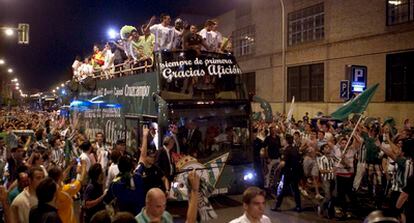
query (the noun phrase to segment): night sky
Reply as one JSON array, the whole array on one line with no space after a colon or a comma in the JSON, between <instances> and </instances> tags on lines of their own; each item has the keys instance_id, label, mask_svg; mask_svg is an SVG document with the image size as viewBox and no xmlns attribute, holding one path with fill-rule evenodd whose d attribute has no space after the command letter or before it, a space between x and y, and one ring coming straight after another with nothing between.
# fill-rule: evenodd
<instances>
[{"instance_id":1,"label":"night sky","mask_svg":"<svg viewBox=\"0 0 414 223\"><path fill-rule=\"evenodd\" d=\"M240 0L210 0L206 1L196 0L0 0L0 26L15 26L19 23L30 23L30 44L26 46L17 44L17 37L7 39L4 34L0 32L0 58L5 58L7 65L15 70L14 75L20 79L24 90L37 90L46 91L52 89L59 83L71 78L71 66L76 55L85 56L91 53L93 43L103 43L108 39L107 30L111 27L117 30L126 24L138 27L149 19L153 15L157 16L162 13L169 13L173 18L181 14L201 14L213 17L229 10ZM0 75L5 75L4 68L0 68Z\"/></svg>"}]
</instances>

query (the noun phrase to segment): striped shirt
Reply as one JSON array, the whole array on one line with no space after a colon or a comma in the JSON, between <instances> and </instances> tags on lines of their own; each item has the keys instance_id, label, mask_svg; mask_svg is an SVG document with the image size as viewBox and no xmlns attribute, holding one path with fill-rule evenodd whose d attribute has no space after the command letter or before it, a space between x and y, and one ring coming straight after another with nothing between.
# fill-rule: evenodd
<instances>
[{"instance_id":1,"label":"striped shirt","mask_svg":"<svg viewBox=\"0 0 414 223\"><path fill-rule=\"evenodd\" d=\"M51 155L51 161L54 163L59 166L64 166L64 153L63 149L59 148L54 148L53 150L52 148Z\"/></svg>"},{"instance_id":2,"label":"striped shirt","mask_svg":"<svg viewBox=\"0 0 414 223\"><path fill-rule=\"evenodd\" d=\"M402 192L402 190L406 185L407 179L411 176L413 175L413 164L412 160L411 160L404 157L400 158L397 158L396 163L396 165L394 165L394 173L392 181L392 185L391 190L393 191Z\"/></svg>"},{"instance_id":3,"label":"striped shirt","mask_svg":"<svg viewBox=\"0 0 414 223\"><path fill-rule=\"evenodd\" d=\"M366 148L364 143L363 143L360 145L360 149L358 150L357 157L358 163L366 163Z\"/></svg>"},{"instance_id":4,"label":"striped shirt","mask_svg":"<svg viewBox=\"0 0 414 223\"><path fill-rule=\"evenodd\" d=\"M334 172L333 171L335 164L334 158L332 157L326 156L324 155L320 157L317 157L317 162L319 169L321 173L321 178L323 181L334 180L335 176ZM321 172L326 172L324 171L331 171L328 173L323 173Z\"/></svg>"}]
</instances>

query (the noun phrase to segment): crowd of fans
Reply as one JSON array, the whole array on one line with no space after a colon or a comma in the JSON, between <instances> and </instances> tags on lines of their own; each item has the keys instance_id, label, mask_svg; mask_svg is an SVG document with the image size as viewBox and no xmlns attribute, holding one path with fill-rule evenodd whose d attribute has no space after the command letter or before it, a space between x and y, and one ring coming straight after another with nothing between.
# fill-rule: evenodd
<instances>
[{"instance_id":1,"label":"crowd of fans","mask_svg":"<svg viewBox=\"0 0 414 223\"><path fill-rule=\"evenodd\" d=\"M91 142L77 127L77 121L70 121L59 116L54 112L32 112L25 110L18 109L10 111L0 110L0 167L2 183L0 187L0 198L4 220L10 223L73 222L172 222L172 216L165 210L167 196L171 186L170 179L159 166L163 166L165 161L162 157L166 152L166 147L157 151L147 148L148 128L143 128L142 144L138 153L132 154L126 150L125 141L120 140L113 146L105 143L103 132L95 135L95 141ZM187 215L187 222L196 222L200 180L195 171L188 174L190 196ZM171 167L175 168L174 162L170 162Z\"/></svg>"},{"instance_id":2,"label":"crowd of fans","mask_svg":"<svg viewBox=\"0 0 414 223\"><path fill-rule=\"evenodd\" d=\"M296 203L296 211L302 211L301 197L306 198L313 204L320 215L329 218L348 218L367 216L360 210L386 210L395 217L400 216L404 209L407 222L414 222L412 198L403 206L408 196L412 196L413 184L413 164L414 148L413 129L408 118L398 130L395 121L391 118L382 121L378 118L367 118L356 127L357 118L339 123L335 121L321 117L310 119L307 112L303 119L287 121L281 116L271 123L260 120L255 122L253 147L254 151L254 164L258 178L258 186L266 190L268 195L277 199L272 211L279 211L284 197L291 192L294 196ZM366 201L360 200L366 196Z\"/></svg>"},{"instance_id":3,"label":"crowd of fans","mask_svg":"<svg viewBox=\"0 0 414 223\"><path fill-rule=\"evenodd\" d=\"M141 26L139 30L132 26L125 26L121 29L120 34L121 40L114 42L106 43L102 51L98 44L94 44L92 56L86 57L82 61L80 57L76 58L72 66L75 80L81 81L89 77L111 78L117 74L127 74L127 72L120 72L120 70L131 70L131 68L140 68L151 69L154 59L154 52L162 51L193 50L200 54L201 51L218 52L231 52L231 41L230 37L226 38L217 30L219 23L215 20L207 20L203 28L199 32L197 25L187 23L178 17L175 21L174 26L171 26L171 17L165 13L160 16L160 23L156 24L156 17L153 16L148 23Z\"/></svg>"},{"instance_id":4,"label":"crowd of fans","mask_svg":"<svg viewBox=\"0 0 414 223\"><path fill-rule=\"evenodd\" d=\"M176 172L174 146L177 141L172 135L165 136L162 145L149 145L154 139L153 128L143 127L140 149L134 153L126 149L125 141L119 140L113 145L106 144L104 133L97 133L91 142L81 130L76 116L70 119L61 117L54 112L34 112L19 109L10 111L0 110L0 168L2 179L0 196L5 222L106 222L138 222L172 222L172 216L165 210L167 197ZM340 122L320 117L311 119L307 114L300 120L296 121L279 115L270 122L255 120L253 131L253 162L257 178L257 187L247 189L243 196L245 214L231 222L243 222L247 219L255 219L260 222L271 222L264 214L265 196L276 199L273 211L280 211L284 197L292 193L296 203L296 211L301 212L303 199L310 201L321 216L329 218L350 218L367 216L360 210L387 210L396 217L405 216L407 222L411 222L413 210L413 167L414 143L410 121L406 120L401 128L397 129L393 119L382 120L368 117L356 127L356 119ZM196 222L200 183L196 172L190 172L189 177L190 197L187 215L187 222ZM196 129L189 128L188 135L194 135ZM368 198L365 202L361 202L362 197Z\"/></svg>"}]
</instances>

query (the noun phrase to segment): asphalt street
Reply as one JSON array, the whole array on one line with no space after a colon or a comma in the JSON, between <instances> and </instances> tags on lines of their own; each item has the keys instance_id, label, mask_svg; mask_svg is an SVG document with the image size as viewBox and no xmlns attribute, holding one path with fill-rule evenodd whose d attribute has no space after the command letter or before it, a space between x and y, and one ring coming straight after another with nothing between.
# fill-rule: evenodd
<instances>
[{"instance_id":1,"label":"asphalt street","mask_svg":"<svg viewBox=\"0 0 414 223\"><path fill-rule=\"evenodd\" d=\"M312 203L308 200L302 199L303 212L299 213L292 210L295 206L293 198L289 197L284 200L282 205L281 212L274 212L269 209L274 205L274 200L268 199L265 214L271 219L272 223L302 223L325 222L346 222L353 223L360 222L364 219L351 219L344 221L338 221L319 217ZM233 219L237 218L243 214L243 209L241 201L241 195L235 196L224 196L212 198L210 199L215 210L219 218L207 222L209 223L226 223ZM167 209L173 214L175 222L185 222L183 214L185 215L186 211L186 202L174 203L168 203Z\"/></svg>"}]
</instances>

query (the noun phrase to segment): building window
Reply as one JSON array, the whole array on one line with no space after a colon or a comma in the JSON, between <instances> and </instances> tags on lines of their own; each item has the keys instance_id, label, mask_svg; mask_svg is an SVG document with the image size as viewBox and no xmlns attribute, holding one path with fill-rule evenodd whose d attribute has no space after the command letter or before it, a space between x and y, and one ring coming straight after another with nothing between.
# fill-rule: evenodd
<instances>
[{"instance_id":1,"label":"building window","mask_svg":"<svg viewBox=\"0 0 414 223\"><path fill-rule=\"evenodd\" d=\"M412 21L414 20L414 0L387 0L387 25L392 25Z\"/></svg>"},{"instance_id":2,"label":"building window","mask_svg":"<svg viewBox=\"0 0 414 223\"><path fill-rule=\"evenodd\" d=\"M390 54L386 56L386 97L387 101L414 101L414 95L412 89L414 89L414 64L411 62L414 61L414 51L409 52L394 54Z\"/></svg>"},{"instance_id":3,"label":"building window","mask_svg":"<svg viewBox=\"0 0 414 223\"><path fill-rule=\"evenodd\" d=\"M233 45L234 55L237 57L251 55L253 55L255 51L255 28L253 25L234 31L233 34Z\"/></svg>"},{"instance_id":4,"label":"building window","mask_svg":"<svg viewBox=\"0 0 414 223\"><path fill-rule=\"evenodd\" d=\"M289 29L288 31L289 45L294 45L311 41L320 40L324 38L324 4L323 3L316 5L296 11L292 12L288 14L288 23Z\"/></svg>"},{"instance_id":5,"label":"building window","mask_svg":"<svg viewBox=\"0 0 414 223\"><path fill-rule=\"evenodd\" d=\"M241 75L242 82L245 83L247 92L249 94L255 95L256 93L256 76L255 72L250 72L252 73L245 73Z\"/></svg>"},{"instance_id":6,"label":"building window","mask_svg":"<svg viewBox=\"0 0 414 223\"><path fill-rule=\"evenodd\" d=\"M323 62L318 64L315 64L291 67L288 68L288 100L292 100L293 95L295 97L295 101L304 102L309 102L307 101L316 102L322 102L324 99L324 66Z\"/></svg>"}]
</instances>

